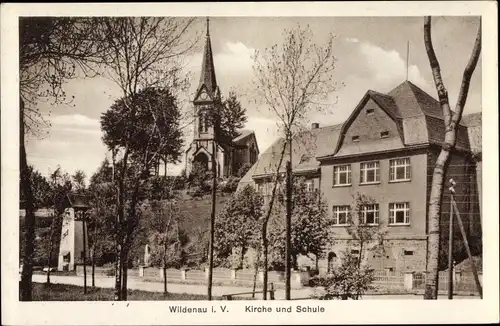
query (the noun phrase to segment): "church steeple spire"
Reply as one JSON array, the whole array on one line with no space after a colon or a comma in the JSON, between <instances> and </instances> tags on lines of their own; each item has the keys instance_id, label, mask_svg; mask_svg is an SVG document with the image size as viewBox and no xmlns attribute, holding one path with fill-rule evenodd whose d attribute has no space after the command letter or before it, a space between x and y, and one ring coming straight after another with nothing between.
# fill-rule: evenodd
<instances>
[{"instance_id":1,"label":"church steeple spire","mask_svg":"<svg viewBox=\"0 0 500 326\"><path fill-rule=\"evenodd\" d=\"M206 38L203 57L202 63L202 67L199 86L198 91L205 85L208 91L213 95L217 89L217 85L214 65L211 44L209 27L210 23L209 19L207 16L206 27Z\"/></svg>"}]
</instances>

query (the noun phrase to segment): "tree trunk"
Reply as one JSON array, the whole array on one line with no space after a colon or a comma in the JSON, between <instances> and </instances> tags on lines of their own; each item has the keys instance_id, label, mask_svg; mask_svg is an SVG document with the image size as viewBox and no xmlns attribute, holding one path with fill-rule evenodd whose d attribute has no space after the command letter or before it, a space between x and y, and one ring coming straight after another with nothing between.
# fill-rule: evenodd
<instances>
[{"instance_id":1,"label":"tree trunk","mask_svg":"<svg viewBox=\"0 0 500 326\"><path fill-rule=\"evenodd\" d=\"M92 264L91 277L92 281L91 279L92 285L91 285L94 289L95 285L95 243L92 248L91 255L92 259L91 264Z\"/></svg>"},{"instance_id":2,"label":"tree trunk","mask_svg":"<svg viewBox=\"0 0 500 326\"><path fill-rule=\"evenodd\" d=\"M257 277L259 269L260 262L261 250L262 246L260 245L258 245L256 256L255 264L254 268L253 283L252 298L255 298L255 294L257 279Z\"/></svg>"},{"instance_id":3,"label":"tree trunk","mask_svg":"<svg viewBox=\"0 0 500 326\"><path fill-rule=\"evenodd\" d=\"M433 173L428 212L428 230L427 253L426 283L425 288L424 299L437 299L438 291L438 273L440 238L440 220L441 206L443 194L444 177L447 171L450 159L450 153L454 149L456 142L456 127L460 122L467 97L471 78L477 64L479 58L481 47L481 23L480 23L474 47L469 61L464 71L460 90L455 111L451 111L449 103L448 94L447 90L442 79L439 62L437 58L432 44L431 27L431 17L425 17L424 26L424 42L439 100L443 112L445 127L445 135L441 150L436 162Z\"/></svg>"},{"instance_id":4,"label":"tree trunk","mask_svg":"<svg viewBox=\"0 0 500 326\"><path fill-rule=\"evenodd\" d=\"M287 178L286 183L286 219L285 223L286 229L286 236L285 259L285 300L291 300L291 241L291 225L292 203L292 175L291 154L292 156L291 147L291 139L289 139L290 149L290 161L287 162L286 169L286 174Z\"/></svg>"},{"instance_id":5,"label":"tree trunk","mask_svg":"<svg viewBox=\"0 0 500 326\"><path fill-rule=\"evenodd\" d=\"M128 273L128 248L125 248L125 250L123 250L122 263L122 274L121 295L121 300L126 302L128 293L127 289Z\"/></svg>"},{"instance_id":6,"label":"tree trunk","mask_svg":"<svg viewBox=\"0 0 500 326\"><path fill-rule=\"evenodd\" d=\"M241 269L245 268L244 267L244 261L245 253L245 249L243 246L241 249L241 253L239 267Z\"/></svg>"},{"instance_id":7,"label":"tree trunk","mask_svg":"<svg viewBox=\"0 0 500 326\"><path fill-rule=\"evenodd\" d=\"M168 292L167 291L167 242L166 240L168 239L165 239L164 249L163 262L164 271L163 269L164 288L164 295L166 296ZM167 237L168 228L167 226L166 234L165 234ZM171 210L170 213L171 214L172 214Z\"/></svg>"},{"instance_id":8,"label":"tree trunk","mask_svg":"<svg viewBox=\"0 0 500 326\"><path fill-rule=\"evenodd\" d=\"M47 273L47 277L46 281L47 285L50 285L50 270L51 260L54 243L54 236L56 225L58 222L57 216L55 212L55 208L54 207L54 212L53 221L52 221L50 234L48 250L47 266L48 268Z\"/></svg>"},{"instance_id":9,"label":"tree trunk","mask_svg":"<svg viewBox=\"0 0 500 326\"><path fill-rule=\"evenodd\" d=\"M291 257L292 263L291 265L294 270L298 270L297 254L296 256L296 254L292 254Z\"/></svg>"},{"instance_id":10,"label":"tree trunk","mask_svg":"<svg viewBox=\"0 0 500 326\"><path fill-rule=\"evenodd\" d=\"M275 178L269 206L262 224L262 232L261 230L262 240L261 238L262 243L264 260L263 265L263 299L266 300L267 298L267 293L268 271L268 249L267 228L269 220L271 215L276 194L277 187L279 180L280 175L279 171L283 161L286 150L286 144L284 144L281 152L277 167L276 166Z\"/></svg>"},{"instance_id":11,"label":"tree trunk","mask_svg":"<svg viewBox=\"0 0 500 326\"><path fill-rule=\"evenodd\" d=\"M364 242L362 241L360 241L360 246L359 253L358 257L357 268L360 269L363 256L362 255L364 248Z\"/></svg>"},{"instance_id":12,"label":"tree trunk","mask_svg":"<svg viewBox=\"0 0 500 326\"><path fill-rule=\"evenodd\" d=\"M207 292L207 298L209 301L212 300L212 283L213 279L214 251L214 227L215 223L216 201L216 190L217 182L216 184L218 170L216 164L217 166L216 155L216 145L215 140L216 136L214 133L214 139L212 142L213 155L212 162L212 171L213 175L212 180L212 198L211 209L210 224L209 257L209 266ZM217 129L214 123L214 131Z\"/></svg>"},{"instance_id":13,"label":"tree trunk","mask_svg":"<svg viewBox=\"0 0 500 326\"><path fill-rule=\"evenodd\" d=\"M263 274L263 300L267 300L267 295L268 273L268 249L267 228L267 223L264 223L262 227L262 237L263 257L264 261L263 262L264 267Z\"/></svg>"},{"instance_id":14,"label":"tree trunk","mask_svg":"<svg viewBox=\"0 0 500 326\"><path fill-rule=\"evenodd\" d=\"M34 196L33 195L31 181L27 161L25 144L24 123L24 103L22 99L20 99L20 169L21 189L24 194L25 200L25 222L24 243L25 241L22 263L22 271L20 288L21 296L21 301L32 301L32 283L33 261L35 234Z\"/></svg>"},{"instance_id":15,"label":"tree trunk","mask_svg":"<svg viewBox=\"0 0 500 326\"><path fill-rule=\"evenodd\" d=\"M122 252L122 248L121 243L118 239L116 246L115 261L115 285L114 300L117 301L121 301L122 299L122 294L121 290L122 286L122 258L121 260Z\"/></svg>"},{"instance_id":16,"label":"tree trunk","mask_svg":"<svg viewBox=\"0 0 500 326\"><path fill-rule=\"evenodd\" d=\"M168 294L167 283L167 270L166 257L164 257L163 271L164 287L164 295L166 296Z\"/></svg>"},{"instance_id":17,"label":"tree trunk","mask_svg":"<svg viewBox=\"0 0 500 326\"><path fill-rule=\"evenodd\" d=\"M92 287L95 287L95 254L97 243L97 239L98 235L97 230L97 226L95 222L94 225L94 234L91 252L92 258L92 263L91 261L92 267L92 273L91 271L92 277L91 275L92 281Z\"/></svg>"}]
</instances>

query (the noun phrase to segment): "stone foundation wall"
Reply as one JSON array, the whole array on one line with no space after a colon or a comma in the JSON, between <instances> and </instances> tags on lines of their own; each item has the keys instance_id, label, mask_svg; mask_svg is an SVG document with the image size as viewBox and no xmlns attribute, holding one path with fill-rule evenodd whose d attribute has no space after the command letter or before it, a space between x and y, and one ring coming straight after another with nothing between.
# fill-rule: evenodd
<instances>
[{"instance_id":1,"label":"stone foundation wall","mask_svg":"<svg viewBox=\"0 0 500 326\"><path fill-rule=\"evenodd\" d=\"M368 264L373 268L377 270L410 271L424 271L426 267L426 239L388 239L384 241L384 252L377 256L375 252L370 249L375 243L368 244L364 252L363 257L364 263ZM328 261L330 257L332 267L340 264L344 252L349 248L352 250L359 250L358 247L348 240L340 240L324 251L324 255L318 260L318 269L320 274L326 274L328 271Z\"/></svg>"}]
</instances>

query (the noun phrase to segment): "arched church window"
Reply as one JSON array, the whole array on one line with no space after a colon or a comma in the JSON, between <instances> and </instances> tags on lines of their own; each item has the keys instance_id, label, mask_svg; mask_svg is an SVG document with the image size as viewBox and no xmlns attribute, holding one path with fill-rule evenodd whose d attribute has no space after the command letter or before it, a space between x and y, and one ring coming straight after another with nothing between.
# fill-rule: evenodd
<instances>
[{"instance_id":1,"label":"arched church window","mask_svg":"<svg viewBox=\"0 0 500 326\"><path fill-rule=\"evenodd\" d=\"M204 132L208 132L209 124L210 126L209 116L206 112L204 115Z\"/></svg>"}]
</instances>

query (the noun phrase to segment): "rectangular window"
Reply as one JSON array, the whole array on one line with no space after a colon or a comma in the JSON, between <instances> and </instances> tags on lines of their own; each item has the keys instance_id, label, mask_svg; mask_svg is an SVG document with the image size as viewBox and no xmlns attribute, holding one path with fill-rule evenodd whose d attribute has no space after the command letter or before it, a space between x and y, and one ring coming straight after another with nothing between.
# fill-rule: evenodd
<instances>
[{"instance_id":1,"label":"rectangular window","mask_svg":"<svg viewBox=\"0 0 500 326\"><path fill-rule=\"evenodd\" d=\"M379 205L377 204L371 204L369 205L364 205L362 208L363 224L371 225L375 225L379 223Z\"/></svg>"},{"instance_id":2,"label":"rectangular window","mask_svg":"<svg viewBox=\"0 0 500 326\"><path fill-rule=\"evenodd\" d=\"M380 166L378 160L373 162L361 163L360 168L360 183L363 184L372 183L376 183L380 182Z\"/></svg>"},{"instance_id":3,"label":"rectangular window","mask_svg":"<svg viewBox=\"0 0 500 326\"><path fill-rule=\"evenodd\" d=\"M366 112L367 115L370 115L374 113L374 109L367 109Z\"/></svg>"},{"instance_id":4,"label":"rectangular window","mask_svg":"<svg viewBox=\"0 0 500 326\"><path fill-rule=\"evenodd\" d=\"M408 202L403 202L405 203L393 203L389 204L389 224L392 225L406 225L410 224L410 206Z\"/></svg>"},{"instance_id":5,"label":"rectangular window","mask_svg":"<svg viewBox=\"0 0 500 326\"><path fill-rule=\"evenodd\" d=\"M336 225L347 225L348 223L348 217L350 210L350 206L333 206L333 224Z\"/></svg>"},{"instance_id":6,"label":"rectangular window","mask_svg":"<svg viewBox=\"0 0 500 326\"><path fill-rule=\"evenodd\" d=\"M351 166L349 165L341 165L337 166L334 166L334 186L351 185Z\"/></svg>"},{"instance_id":7,"label":"rectangular window","mask_svg":"<svg viewBox=\"0 0 500 326\"><path fill-rule=\"evenodd\" d=\"M407 256L412 256L413 255L413 251L408 250L404 250L404 255Z\"/></svg>"},{"instance_id":8,"label":"rectangular window","mask_svg":"<svg viewBox=\"0 0 500 326\"><path fill-rule=\"evenodd\" d=\"M314 181L312 180L307 180L305 183L307 193L308 192L313 192L314 190Z\"/></svg>"},{"instance_id":9,"label":"rectangular window","mask_svg":"<svg viewBox=\"0 0 500 326\"><path fill-rule=\"evenodd\" d=\"M355 142L359 142L359 136L352 136L352 141Z\"/></svg>"},{"instance_id":10,"label":"rectangular window","mask_svg":"<svg viewBox=\"0 0 500 326\"><path fill-rule=\"evenodd\" d=\"M396 159L390 160L390 181L410 181L411 179L411 169L410 158L403 158L399 159Z\"/></svg>"},{"instance_id":11,"label":"rectangular window","mask_svg":"<svg viewBox=\"0 0 500 326\"><path fill-rule=\"evenodd\" d=\"M268 194L269 183L265 181L263 181L257 184L257 192L261 194L263 196L267 196Z\"/></svg>"},{"instance_id":12,"label":"rectangular window","mask_svg":"<svg viewBox=\"0 0 500 326\"><path fill-rule=\"evenodd\" d=\"M383 138L387 138L389 137L389 133L388 131L384 131L380 133L380 137Z\"/></svg>"}]
</instances>

